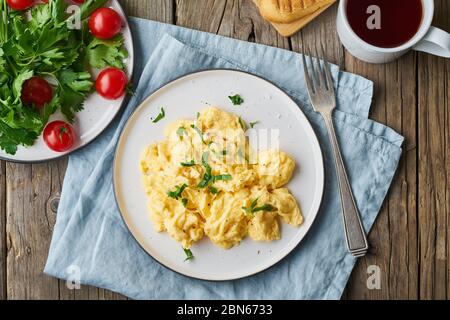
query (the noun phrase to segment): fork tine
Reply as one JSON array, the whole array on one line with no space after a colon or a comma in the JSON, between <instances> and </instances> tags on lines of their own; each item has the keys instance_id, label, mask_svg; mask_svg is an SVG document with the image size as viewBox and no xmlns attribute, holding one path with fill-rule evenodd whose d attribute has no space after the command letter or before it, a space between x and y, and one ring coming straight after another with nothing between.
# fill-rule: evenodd
<instances>
[{"instance_id":1,"label":"fork tine","mask_svg":"<svg viewBox=\"0 0 450 320\"><path fill-rule=\"evenodd\" d=\"M312 94L315 92L314 89L314 85L310 77L307 66L305 55L306 55L304 47L304 45L302 45L302 58L304 73L304 75L307 87L309 93Z\"/></svg>"},{"instance_id":2,"label":"fork tine","mask_svg":"<svg viewBox=\"0 0 450 320\"><path fill-rule=\"evenodd\" d=\"M313 85L314 92L316 92L319 87L318 80L317 82L316 68L314 67L314 63L311 54L311 48L309 47L306 48L307 52L308 59L309 65L309 70L308 72L311 78L311 82Z\"/></svg>"},{"instance_id":3,"label":"fork tine","mask_svg":"<svg viewBox=\"0 0 450 320\"><path fill-rule=\"evenodd\" d=\"M327 83L327 85L326 85L328 89L334 92L333 78L332 77L330 69L329 64L325 61L323 44L321 44L320 47L320 52L321 58L323 61L324 69L326 77Z\"/></svg>"},{"instance_id":4,"label":"fork tine","mask_svg":"<svg viewBox=\"0 0 450 320\"><path fill-rule=\"evenodd\" d=\"M322 87L326 88L326 83L323 70L318 52L317 46L318 45L314 46L314 53L316 58L315 59L317 70L316 69L317 78L319 82L319 87Z\"/></svg>"}]
</instances>

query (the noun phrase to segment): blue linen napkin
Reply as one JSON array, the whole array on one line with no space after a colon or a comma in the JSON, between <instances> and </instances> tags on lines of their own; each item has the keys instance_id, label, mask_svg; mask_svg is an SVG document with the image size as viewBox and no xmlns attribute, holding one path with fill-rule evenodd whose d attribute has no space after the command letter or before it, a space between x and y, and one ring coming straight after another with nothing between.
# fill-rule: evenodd
<instances>
[{"instance_id":1,"label":"blue linen napkin","mask_svg":"<svg viewBox=\"0 0 450 320\"><path fill-rule=\"evenodd\" d=\"M136 94L131 98L122 115L93 143L70 156L47 263L44 273L63 279L72 277L73 265L79 268L82 283L109 289L137 299L339 299L356 260L346 251L337 181L331 148L322 118L313 111L308 100L298 54L283 50L132 17L130 23L134 34L136 61L135 74ZM170 271L156 262L140 248L122 221L114 199L112 185L112 162L118 137L128 116L144 98L166 83L189 72L213 68L227 68L244 70L261 76L275 83L295 99L310 121L319 139L323 151L326 174L326 181L322 207L314 224L302 243L285 259L272 268L249 278L226 282L211 282L191 279ZM333 65L333 75L336 81L338 108L334 114L334 120L352 188L366 231L371 228L389 188L400 158L403 138L388 127L367 119L372 97L372 83L364 78L340 71Z\"/></svg>"}]
</instances>

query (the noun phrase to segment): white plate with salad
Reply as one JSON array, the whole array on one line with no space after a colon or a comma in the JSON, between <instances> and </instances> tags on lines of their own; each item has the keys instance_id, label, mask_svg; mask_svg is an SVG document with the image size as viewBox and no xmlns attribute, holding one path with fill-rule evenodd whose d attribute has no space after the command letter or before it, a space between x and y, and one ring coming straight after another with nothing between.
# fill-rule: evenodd
<instances>
[{"instance_id":1,"label":"white plate with salad","mask_svg":"<svg viewBox=\"0 0 450 320\"><path fill-rule=\"evenodd\" d=\"M119 112L124 101L133 69L134 58L132 36L125 14L117 0L47 0L43 1L25 0L0 0L0 159L17 162L38 162L52 160L68 154L88 144L103 132Z\"/></svg>"}]
</instances>

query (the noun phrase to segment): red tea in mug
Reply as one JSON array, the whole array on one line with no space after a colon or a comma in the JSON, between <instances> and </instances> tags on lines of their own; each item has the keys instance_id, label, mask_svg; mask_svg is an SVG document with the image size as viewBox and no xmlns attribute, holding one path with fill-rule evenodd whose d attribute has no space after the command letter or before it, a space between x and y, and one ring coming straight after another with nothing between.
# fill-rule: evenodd
<instances>
[{"instance_id":1,"label":"red tea in mug","mask_svg":"<svg viewBox=\"0 0 450 320\"><path fill-rule=\"evenodd\" d=\"M368 43L377 47L386 48L394 48L403 45L413 38L420 28L423 16L422 0L347 0L347 6L346 10L349 23L354 32L363 40Z\"/></svg>"}]
</instances>

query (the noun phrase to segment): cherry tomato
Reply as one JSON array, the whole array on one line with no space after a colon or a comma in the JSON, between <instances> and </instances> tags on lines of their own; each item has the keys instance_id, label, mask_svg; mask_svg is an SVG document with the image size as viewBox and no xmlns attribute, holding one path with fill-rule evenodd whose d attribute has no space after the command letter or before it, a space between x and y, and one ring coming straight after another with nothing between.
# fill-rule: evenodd
<instances>
[{"instance_id":1,"label":"cherry tomato","mask_svg":"<svg viewBox=\"0 0 450 320\"><path fill-rule=\"evenodd\" d=\"M34 5L34 0L6 0L7 3L12 9L17 10L24 10L29 8Z\"/></svg>"},{"instance_id":2,"label":"cherry tomato","mask_svg":"<svg viewBox=\"0 0 450 320\"><path fill-rule=\"evenodd\" d=\"M76 137L73 129L71 125L65 122L61 121L55 121L48 124L45 128L43 133L43 137L45 142L49 148L57 152L64 152L70 150L73 146L75 142Z\"/></svg>"},{"instance_id":3,"label":"cherry tomato","mask_svg":"<svg viewBox=\"0 0 450 320\"><path fill-rule=\"evenodd\" d=\"M124 94L128 79L124 71L116 68L111 67L105 69L101 71L96 81L96 89L99 94L106 99L113 100L120 98Z\"/></svg>"},{"instance_id":4,"label":"cherry tomato","mask_svg":"<svg viewBox=\"0 0 450 320\"><path fill-rule=\"evenodd\" d=\"M25 81L22 88L22 94L21 98L23 103L29 105L33 104L39 109L43 108L45 104L51 101L53 96L52 89L48 82L44 79L39 77L33 77Z\"/></svg>"},{"instance_id":5,"label":"cherry tomato","mask_svg":"<svg viewBox=\"0 0 450 320\"><path fill-rule=\"evenodd\" d=\"M93 13L89 19L89 27L92 34L96 37L102 39L109 39L113 37L119 33L122 27L122 20L119 14L114 10L110 8L103 7L98 9Z\"/></svg>"}]
</instances>

